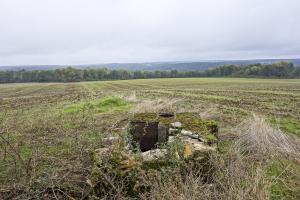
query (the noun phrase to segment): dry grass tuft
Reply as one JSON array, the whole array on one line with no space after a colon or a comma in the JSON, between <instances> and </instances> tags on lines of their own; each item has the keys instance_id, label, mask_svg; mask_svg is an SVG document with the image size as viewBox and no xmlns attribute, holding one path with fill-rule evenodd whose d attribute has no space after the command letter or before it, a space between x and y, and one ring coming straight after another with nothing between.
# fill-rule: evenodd
<instances>
[{"instance_id":1,"label":"dry grass tuft","mask_svg":"<svg viewBox=\"0 0 300 200\"><path fill-rule=\"evenodd\" d=\"M137 99L136 91L133 91L133 92L129 94L128 93L120 95L119 94L120 97L125 99L126 101L134 103L138 102L138 97Z\"/></svg>"},{"instance_id":2,"label":"dry grass tuft","mask_svg":"<svg viewBox=\"0 0 300 200\"><path fill-rule=\"evenodd\" d=\"M172 112L176 111L176 108L175 103L179 102L182 99L159 99L155 100L145 100L137 104L133 110L131 111L134 113L143 113L145 112L156 113L165 111Z\"/></svg>"},{"instance_id":3,"label":"dry grass tuft","mask_svg":"<svg viewBox=\"0 0 300 200\"><path fill-rule=\"evenodd\" d=\"M214 179L215 183L214 198L210 199L237 199L258 199L262 200L266 199L270 199L271 193L270 189L272 184L266 177L264 169L263 163L259 162L259 163L250 162L250 158L240 153L239 149L232 149L227 155L227 157L212 160L215 164L216 170Z\"/></svg>"},{"instance_id":4,"label":"dry grass tuft","mask_svg":"<svg viewBox=\"0 0 300 200\"><path fill-rule=\"evenodd\" d=\"M219 117L215 114L217 111L216 105L209 105L206 109L202 109L201 112L199 112L200 117L204 119L216 119Z\"/></svg>"},{"instance_id":5,"label":"dry grass tuft","mask_svg":"<svg viewBox=\"0 0 300 200\"><path fill-rule=\"evenodd\" d=\"M271 194L270 193L271 182L267 179L266 180L264 169L262 165L249 164L249 161L242 155L235 151L231 151L226 159L219 156L214 156L212 155L209 162L214 165L214 171L211 178L212 180L208 182L204 181L199 174L194 171L190 171L190 173L183 175L179 173L175 174L164 179L158 179L151 182L151 189L148 193L141 194L140 199L163 200L198 200L205 199L209 200L246 199L260 199L258 200L270 199Z\"/></svg>"},{"instance_id":6,"label":"dry grass tuft","mask_svg":"<svg viewBox=\"0 0 300 200\"><path fill-rule=\"evenodd\" d=\"M143 200L149 200L147 199L154 200L187 200L185 199L192 200L211 199L212 193L210 184L204 184L200 177L194 174L195 173L190 173L187 177L183 177L178 174L165 180L158 179L151 183L151 192L143 194L139 197Z\"/></svg>"},{"instance_id":7,"label":"dry grass tuft","mask_svg":"<svg viewBox=\"0 0 300 200\"><path fill-rule=\"evenodd\" d=\"M300 140L294 136L283 133L280 129L276 129L270 126L264 119L257 116L254 116L251 120L247 120L240 124L236 129L239 135L237 140L235 144L235 148L242 150L243 152L247 152L254 156L260 158L264 156L279 157L283 157L294 160L300 163Z\"/></svg>"}]
</instances>

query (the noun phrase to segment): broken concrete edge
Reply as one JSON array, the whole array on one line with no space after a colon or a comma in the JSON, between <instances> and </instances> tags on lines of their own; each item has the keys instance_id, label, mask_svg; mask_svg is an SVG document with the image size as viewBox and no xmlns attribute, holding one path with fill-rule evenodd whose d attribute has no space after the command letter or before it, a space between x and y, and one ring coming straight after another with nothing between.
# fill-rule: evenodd
<instances>
[{"instance_id":1,"label":"broken concrete edge","mask_svg":"<svg viewBox=\"0 0 300 200\"><path fill-rule=\"evenodd\" d=\"M141 154L143 161L152 161L158 159L164 158L167 155L168 151L167 149L152 149L154 150L145 151L147 152L142 152Z\"/></svg>"},{"instance_id":2,"label":"broken concrete edge","mask_svg":"<svg viewBox=\"0 0 300 200\"><path fill-rule=\"evenodd\" d=\"M178 129L182 127L182 123L177 121L175 122L174 122L170 124L173 128Z\"/></svg>"},{"instance_id":3,"label":"broken concrete edge","mask_svg":"<svg viewBox=\"0 0 300 200\"><path fill-rule=\"evenodd\" d=\"M105 158L112 156L111 154L118 153L120 154L122 158L115 160L116 162L120 161L121 166L125 164L124 168L127 168L126 163L121 161L123 159L128 160L133 159L138 160L141 162L147 161L151 161L164 158L168 155L175 153L171 151L180 151L178 147L176 150L172 149L172 145L179 145L183 146L184 152L180 152L183 156L181 157L186 158L190 156L195 152L200 151L204 152L207 151L217 151L217 145L210 146L203 143L198 140L198 138L193 138L183 135L179 135L177 136L170 136L168 142L164 144L157 145L157 148L148 151L142 152L138 150L134 151L126 146L123 147L111 145L108 147L99 148L94 151L95 154L94 157L95 160L100 161ZM103 162L98 162L99 165ZM114 141L117 139L114 137ZM118 137L118 142L120 139ZM127 163L129 166L131 165Z\"/></svg>"},{"instance_id":4,"label":"broken concrete edge","mask_svg":"<svg viewBox=\"0 0 300 200\"><path fill-rule=\"evenodd\" d=\"M183 143L186 145L190 144L193 151L205 151L210 150L215 151L217 146L215 141L210 143L209 145L207 144L211 141L206 141L206 139L201 137L201 135L196 134L191 131L186 130L182 130L181 129L180 134L170 136L166 133L166 129L164 126L160 126L160 129L163 129L164 134L160 135L160 137L155 145L154 151L149 150L147 151L141 152L141 156L142 158L146 158L146 160L150 160L145 156L151 154L152 154L158 151L157 149L160 149L165 148L165 144L171 144L176 142ZM110 151L113 151L113 147L114 149L117 145L117 148L124 152L130 153L134 152L136 153L140 151L140 148L138 143L133 144L128 137L126 141L121 141L125 139L120 137L114 136L110 136L112 137L107 137L102 139L103 144L105 148L102 148L95 150L96 153L101 154L107 153L106 149L105 147L109 147ZM152 158L159 157L161 156L155 156ZM216 140L216 138L212 139Z\"/></svg>"}]
</instances>

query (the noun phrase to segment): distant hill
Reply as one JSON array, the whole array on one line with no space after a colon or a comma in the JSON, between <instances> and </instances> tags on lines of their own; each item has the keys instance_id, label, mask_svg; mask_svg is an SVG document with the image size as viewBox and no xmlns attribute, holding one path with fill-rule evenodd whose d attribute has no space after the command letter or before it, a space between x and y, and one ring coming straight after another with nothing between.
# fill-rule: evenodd
<instances>
[{"instance_id":1,"label":"distant hill","mask_svg":"<svg viewBox=\"0 0 300 200\"><path fill-rule=\"evenodd\" d=\"M300 59L259 59L255 60L237 60L215 61L210 61L188 62L158 62L136 63L114 63L100 64L78 65L31 65L9 66L0 66L0 71L12 70L16 71L24 69L29 71L36 70L51 70L65 68L70 66L81 69L88 68L99 68L106 67L110 69L120 69L139 70L143 70L143 71L147 70L151 71L160 70L169 70L188 71L205 70L210 68L214 68L219 66L232 64L239 65L246 65L258 63L264 64L268 64L281 61L286 61L293 62L295 66L300 66Z\"/></svg>"}]
</instances>

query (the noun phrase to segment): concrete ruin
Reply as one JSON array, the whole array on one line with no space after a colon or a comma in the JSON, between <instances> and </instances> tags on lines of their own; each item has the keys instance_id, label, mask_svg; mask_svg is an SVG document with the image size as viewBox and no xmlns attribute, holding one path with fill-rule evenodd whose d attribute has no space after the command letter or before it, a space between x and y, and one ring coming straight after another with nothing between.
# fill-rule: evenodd
<instances>
[{"instance_id":1,"label":"concrete ruin","mask_svg":"<svg viewBox=\"0 0 300 200\"><path fill-rule=\"evenodd\" d=\"M212 120L202 120L199 115L195 113L139 113L134 115L132 119L129 121L128 134L128 139L125 146L120 137L108 137L103 139L103 143L104 147L94 151L98 155L96 160L106 157L115 149L114 147L123 144L123 147L117 147L118 151L122 158L119 164L123 170L132 167L137 163L153 161L162 159L171 153L179 160L185 159L191 157L197 152L202 152L215 151L217 146L218 136L218 127L216 122ZM176 152L169 152L173 150L168 149L168 146L176 143L180 143L183 147L180 153L178 149ZM134 157L138 157L140 156L142 160L135 160ZM140 153L136 152L138 148Z\"/></svg>"},{"instance_id":2,"label":"concrete ruin","mask_svg":"<svg viewBox=\"0 0 300 200\"><path fill-rule=\"evenodd\" d=\"M130 136L132 136L131 140L132 144L139 147L142 152L148 152L142 154L148 155L150 150L159 149L159 146L162 144L174 141L174 138L178 139L182 142L186 144L186 148L190 148L192 152L196 151L200 151L215 150L216 148L218 128L216 122L211 120L204 120L199 117L196 113L158 113L160 114L152 113L139 113L134 115L133 119L130 122L128 131ZM151 151L160 155L164 155L157 151Z\"/></svg>"},{"instance_id":3,"label":"concrete ruin","mask_svg":"<svg viewBox=\"0 0 300 200\"><path fill-rule=\"evenodd\" d=\"M187 165L194 167L207 177L211 170L207 166L207 161L209 157L210 151L215 151L217 146L218 130L217 122L210 120L202 120L197 113L136 113L129 122L127 137L121 137L113 136L102 139L102 148L94 150L92 159L94 164L91 174L87 182L91 187L100 189L105 195L105 188L109 188L112 186L107 176L110 175L128 185L128 190L131 194L134 192L129 189L140 187L138 184L139 173L150 176L153 176L153 171L158 171L164 169L172 170L173 167L184 167Z\"/></svg>"}]
</instances>

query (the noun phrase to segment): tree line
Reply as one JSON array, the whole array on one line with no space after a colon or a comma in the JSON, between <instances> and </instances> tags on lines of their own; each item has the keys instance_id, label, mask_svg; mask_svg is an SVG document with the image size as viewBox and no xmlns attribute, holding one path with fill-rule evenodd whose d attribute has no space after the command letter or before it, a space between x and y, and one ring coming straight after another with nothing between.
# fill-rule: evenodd
<instances>
[{"instance_id":1,"label":"tree line","mask_svg":"<svg viewBox=\"0 0 300 200\"><path fill-rule=\"evenodd\" d=\"M175 70L161 71L145 71L137 70L133 71L122 69L109 69L105 68L93 69L95 68L77 69L72 67L68 67L63 69L49 70L40 70L28 71L24 70L16 71L0 71L0 83L36 82L72 82L87 81L110 80L146 79L153 78L173 78L196 77L253 77L276 78L300 78L300 68L293 65L295 64L288 62L277 62L279 63L265 64L237 65L226 65L203 71L179 71Z\"/></svg>"}]
</instances>

